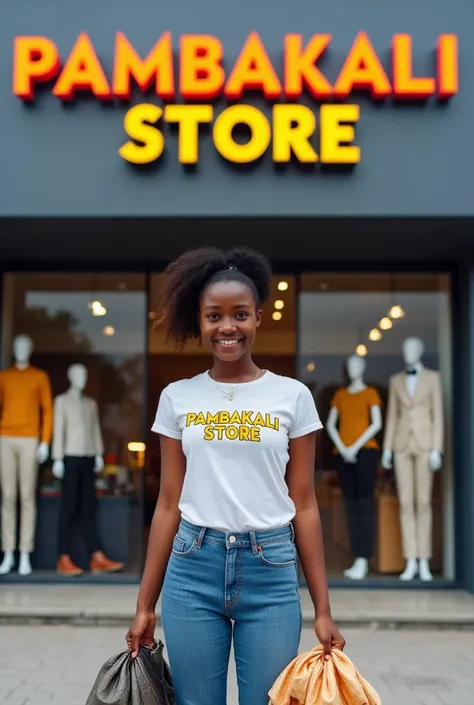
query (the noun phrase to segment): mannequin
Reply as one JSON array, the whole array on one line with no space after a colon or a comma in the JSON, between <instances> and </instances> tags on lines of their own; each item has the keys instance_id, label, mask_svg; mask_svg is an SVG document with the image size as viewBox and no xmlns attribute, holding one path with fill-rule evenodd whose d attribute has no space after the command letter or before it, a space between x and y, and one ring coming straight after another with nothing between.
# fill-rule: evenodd
<instances>
[{"instance_id":1,"label":"mannequin","mask_svg":"<svg viewBox=\"0 0 474 705\"><path fill-rule=\"evenodd\" d=\"M349 387L339 389L333 398L327 424L327 431L340 457L339 479L344 498L348 528L352 552L355 558L354 565L343 573L348 578L355 580L365 579L369 570L369 560L372 555L375 517L374 494L378 468L377 457L378 446L375 437L382 427L381 400L375 388L367 386L363 380L366 364L363 358L354 355L349 357L346 364L350 383Z\"/></svg>"},{"instance_id":2,"label":"mannequin","mask_svg":"<svg viewBox=\"0 0 474 705\"><path fill-rule=\"evenodd\" d=\"M34 549L36 522L36 490L39 464L47 461L52 427L52 398L49 378L45 372L30 365L29 361L33 350L33 342L27 335L18 335L13 342L14 366L0 372L0 482L2 493L2 544L4 555L0 568L0 575L9 574L15 565L17 488L19 484L21 513L19 546L20 550L19 575L26 576L32 573L30 556Z\"/></svg>"},{"instance_id":3,"label":"mannequin","mask_svg":"<svg viewBox=\"0 0 474 705\"><path fill-rule=\"evenodd\" d=\"M443 430L443 408L440 376L438 372L424 368L422 362L424 344L419 338L409 337L403 343L404 372L394 375L390 380L388 409L382 465L389 470L394 465L399 498L403 548L407 566L399 578L404 581L411 581L418 575L422 581L432 581L432 576L429 564L432 540L432 521L431 498L434 472L440 469L442 462Z\"/></svg>"},{"instance_id":4,"label":"mannequin","mask_svg":"<svg viewBox=\"0 0 474 705\"><path fill-rule=\"evenodd\" d=\"M79 514L86 546L91 559L90 570L95 573L106 573L115 572L123 568L123 564L111 561L104 554L101 549L96 525L95 508L95 475L103 469L103 444L96 401L82 394L88 379L87 369L82 364L74 364L68 370L69 390L56 398L54 403L55 415L52 453L53 459L53 473L56 478L62 480L62 492L59 523L59 557L57 568L59 573L72 577L81 575L84 571L71 561L69 549L75 516Z\"/></svg>"}]
</instances>

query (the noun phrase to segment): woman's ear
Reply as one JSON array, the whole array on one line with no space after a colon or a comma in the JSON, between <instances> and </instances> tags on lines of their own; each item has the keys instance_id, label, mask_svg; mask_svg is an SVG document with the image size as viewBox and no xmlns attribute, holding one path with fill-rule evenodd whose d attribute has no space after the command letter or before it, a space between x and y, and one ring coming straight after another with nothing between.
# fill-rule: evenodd
<instances>
[{"instance_id":1,"label":"woman's ear","mask_svg":"<svg viewBox=\"0 0 474 705\"><path fill-rule=\"evenodd\" d=\"M262 321L263 313L263 312L261 309L256 311L256 327L259 327Z\"/></svg>"}]
</instances>

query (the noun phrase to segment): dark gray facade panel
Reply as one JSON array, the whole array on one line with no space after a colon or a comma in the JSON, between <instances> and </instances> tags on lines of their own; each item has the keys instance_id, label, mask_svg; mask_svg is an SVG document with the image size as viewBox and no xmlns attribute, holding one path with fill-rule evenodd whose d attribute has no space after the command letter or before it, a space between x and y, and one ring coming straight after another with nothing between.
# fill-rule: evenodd
<instances>
[{"instance_id":1,"label":"dark gray facade panel","mask_svg":"<svg viewBox=\"0 0 474 705\"><path fill-rule=\"evenodd\" d=\"M453 301L454 327L454 350L457 354L454 361L453 372L455 401L454 408L455 468L455 513L456 547L456 575L459 582L468 590L474 593L474 553L472 549L474 542L474 435L472 431L474 419L474 263L472 259L460 267L456 281L455 296Z\"/></svg>"},{"instance_id":2,"label":"dark gray facade panel","mask_svg":"<svg viewBox=\"0 0 474 705\"><path fill-rule=\"evenodd\" d=\"M0 11L0 147L1 163L0 216L231 216L236 215L259 216L391 216L465 216L474 214L473 148L471 138L474 121L474 5L471 0L445 0L384 2L341 0L323 3L310 0L258 4L250 0L228 4L212 0L159 3L154 0L62 0L2 0ZM106 107L94 100L80 98L74 105L66 107L45 91L32 107L26 107L10 92L14 35L45 35L54 40L65 59L80 31L88 32L109 78L112 68L115 32L121 29L144 57L164 30L171 30L177 48L180 33L208 33L218 36L224 44L227 67L233 64L250 30L258 31L273 62L281 73L284 33L296 32L308 39L313 33L330 32L334 39L322 67L329 79L334 79L359 29L366 31L387 67L392 34L405 31L413 36L416 73L434 73L436 38L443 33L458 33L460 50L460 93L443 107L431 101L426 105L373 105L368 99L360 98L361 116L357 129L357 142L362 148L362 162L350 173L304 173L294 165L277 174L269 157L243 173L226 164L216 153L209 133L201 136L199 167L194 174L184 171L177 161L177 140L167 132L167 152L159 168L138 172L118 157L117 150L126 140L123 125L124 106ZM263 108L263 102L253 96L247 100Z\"/></svg>"}]
</instances>

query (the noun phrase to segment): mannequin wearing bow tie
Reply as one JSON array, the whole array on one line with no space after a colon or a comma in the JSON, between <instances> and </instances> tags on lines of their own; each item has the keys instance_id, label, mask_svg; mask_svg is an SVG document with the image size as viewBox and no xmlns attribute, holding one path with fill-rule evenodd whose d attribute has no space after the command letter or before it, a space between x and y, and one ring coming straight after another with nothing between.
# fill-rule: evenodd
<instances>
[{"instance_id":1,"label":"mannequin wearing bow tie","mask_svg":"<svg viewBox=\"0 0 474 705\"><path fill-rule=\"evenodd\" d=\"M422 364L424 345L420 339L411 337L405 340L403 346L403 356L406 370L390 379L389 398L382 465L389 470L394 465L400 505L400 515L404 554L407 561L405 571L399 576L402 581L412 581L418 575L423 582L432 580L429 562L431 557L432 527L431 498L434 472L440 469L442 462L443 428L443 409L440 376L438 372L426 369Z\"/></svg>"}]
</instances>

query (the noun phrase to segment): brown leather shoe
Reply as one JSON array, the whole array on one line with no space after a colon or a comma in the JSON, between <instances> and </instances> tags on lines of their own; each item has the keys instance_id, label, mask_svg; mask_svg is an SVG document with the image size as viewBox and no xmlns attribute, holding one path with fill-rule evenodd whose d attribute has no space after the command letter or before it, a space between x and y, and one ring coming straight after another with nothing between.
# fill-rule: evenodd
<instances>
[{"instance_id":1,"label":"brown leather shoe","mask_svg":"<svg viewBox=\"0 0 474 705\"><path fill-rule=\"evenodd\" d=\"M84 571L73 563L69 555L61 555L57 563L57 572L63 575L70 577L74 577L81 576Z\"/></svg>"},{"instance_id":2,"label":"brown leather shoe","mask_svg":"<svg viewBox=\"0 0 474 705\"><path fill-rule=\"evenodd\" d=\"M90 569L93 574L108 573L114 573L119 571L124 568L124 563L118 562L113 561L109 559L102 553L97 553L92 557L90 565Z\"/></svg>"}]
</instances>

